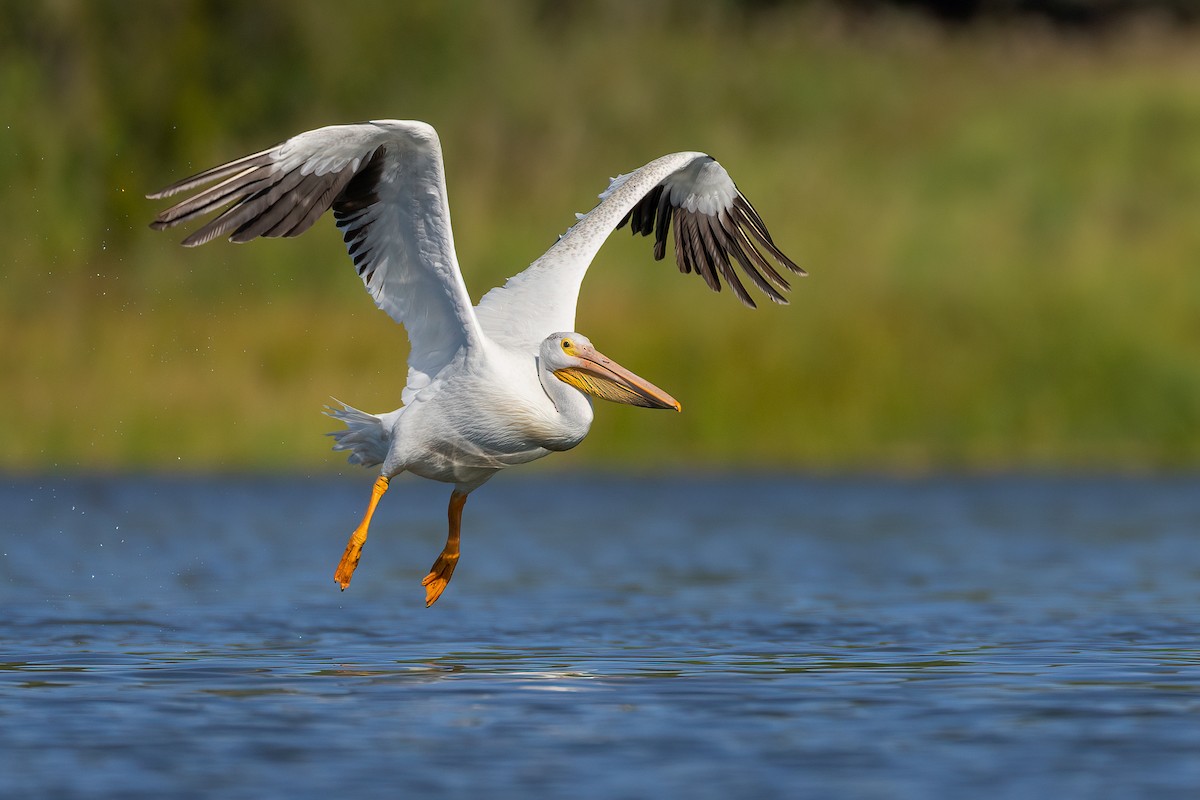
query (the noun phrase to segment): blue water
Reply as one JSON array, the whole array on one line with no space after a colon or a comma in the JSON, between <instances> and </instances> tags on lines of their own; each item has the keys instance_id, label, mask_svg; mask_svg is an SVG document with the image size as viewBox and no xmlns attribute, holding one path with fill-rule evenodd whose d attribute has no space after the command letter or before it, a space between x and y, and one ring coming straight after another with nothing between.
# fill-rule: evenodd
<instances>
[{"instance_id":1,"label":"blue water","mask_svg":"<svg viewBox=\"0 0 1200 800\"><path fill-rule=\"evenodd\" d=\"M420 581L442 545L447 487L399 480L384 500L351 589L338 593L332 571L369 495L371 476L349 478L9 478L0 482L0 760L0 796L137 798L478 797L665 798L1200 797L1200 483L1192 479L990 479L920 480L721 477L633 480L587 475L502 476L472 496L465 512L463 560L445 596L426 611Z\"/></svg>"}]
</instances>

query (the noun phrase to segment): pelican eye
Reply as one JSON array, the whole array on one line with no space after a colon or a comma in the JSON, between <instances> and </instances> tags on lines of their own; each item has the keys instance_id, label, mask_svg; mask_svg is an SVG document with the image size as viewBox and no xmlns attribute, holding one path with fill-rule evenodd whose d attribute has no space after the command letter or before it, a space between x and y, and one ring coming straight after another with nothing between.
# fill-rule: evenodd
<instances>
[{"instance_id":1,"label":"pelican eye","mask_svg":"<svg viewBox=\"0 0 1200 800\"><path fill-rule=\"evenodd\" d=\"M561 342L563 350L568 350L572 347L572 343L569 339L565 339Z\"/></svg>"}]
</instances>

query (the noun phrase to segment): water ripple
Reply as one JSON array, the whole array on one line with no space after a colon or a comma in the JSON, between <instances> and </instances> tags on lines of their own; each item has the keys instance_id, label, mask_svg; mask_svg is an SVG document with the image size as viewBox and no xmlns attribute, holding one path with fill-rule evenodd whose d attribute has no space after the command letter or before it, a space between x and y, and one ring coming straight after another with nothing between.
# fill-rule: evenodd
<instances>
[{"instance_id":1,"label":"water ripple","mask_svg":"<svg viewBox=\"0 0 1200 800\"><path fill-rule=\"evenodd\" d=\"M0 739L9 767L0 774L0 795L50 797L390 797L410 791L469 797L820 796L887 797L986 796L1192 797L1200 786L1200 548L1200 496L1187 481L726 481L600 482L578 479L510 484L480 505L451 591L432 611L421 608L419 576L440 543L440 498L414 483L396 491L432 512L406 518L402 537L384 509L353 588L334 591L328 575L362 498L358 484L259 480L56 479L50 490L34 479L0 486L0 506L24 536L5 540L0 568L5 614L0 621ZM572 503L598 491L627 516L599 535L577 530ZM68 499L89 513L64 514Z\"/></svg>"}]
</instances>

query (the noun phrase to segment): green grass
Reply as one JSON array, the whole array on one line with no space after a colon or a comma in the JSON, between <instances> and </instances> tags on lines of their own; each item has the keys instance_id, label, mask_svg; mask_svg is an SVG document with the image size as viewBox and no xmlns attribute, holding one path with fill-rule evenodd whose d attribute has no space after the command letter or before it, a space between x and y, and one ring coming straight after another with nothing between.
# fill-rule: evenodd
<instances>
[{"instance_id":1,"label":"green grass","mask_svg":"<svg viewBox=\"0 0 1200 800\"><path fill-rule=\"evenodd\" d=\"M246 7L172 3L157 16L131 16L123 4L32 4L0 36L0 185L6 213L0 216L1 469L325 469L343 463L317 435L332 425L317 412L330 395L372 411L395 407L403 381L406 339L366 298L329 223L296 240L185 249L145 227L159 206L141 197L166 182L317 125L375 117L421 118L437 125L443 141L459 256L475 297L538 256L615 175L671 150L701 148L720 158L766 219L781 246L812 273L795 284L791 307L751 311L650 259L647 242L615 234L586 280L577 323L600 347L681 399L682 416L606 405L572 463L837 469L1196 468L1200 454L1200 34L1140 28L1085 41L1030 28L946 32L905 16L854 21L809 7L741 15L730 4L614 4L587 12L538 13L539 4L368 4L353 25L337 24L333 5L277 3Z\"/></svg>"}]
</instances>

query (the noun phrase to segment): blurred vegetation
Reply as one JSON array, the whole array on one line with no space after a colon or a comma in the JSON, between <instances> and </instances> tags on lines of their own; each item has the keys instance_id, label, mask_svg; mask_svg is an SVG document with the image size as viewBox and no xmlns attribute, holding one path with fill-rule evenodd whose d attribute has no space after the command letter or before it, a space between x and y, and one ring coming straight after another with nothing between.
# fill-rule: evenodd
<instances>
[{"instance_id":1,"label":"blurred vegetation","mask_svg":"<svg viewBox=\"0 0 1200 800\"><path fill-rule=\"evenodd\" d=\"M442 134L459 256L475 297L536 258L615 175L671 150L702 149L719 157L762 213L783 249L809 269L788 306L749 311L651 259L646 241L615 235L585 282L577 325L604 350L682 399L682 416L604 405L588 442L559 464L726 465L829 469L1195 468L1200 462L1200 43L1196 30L1137 20L1086 37L1029 20L947 27L904 12L849 13L821 4L705 2L197 2L5 2L0 37L0 244L1 469L341 469L344 461L317 436L334 425L316 412L332 395L370 411L398 405L407 339L365 296L330 223L299 238L186 250L145 226L160 206L142 195L179 177L323 124L387 117L426 119Z\"/></svg>"},{"instance_id":2,"label":"blurred vegetation","mask_svg":"<svg viewBox=\"0 0 1200 800\"><path fill-rule=\"evenodd\" d=\"M1179 23L1195 23L1200 16L1200 4L1195 0L846 0L841 5L858 11L894 7L920 10L942 21L971 24L981 20L1000 21L1039 19L1064 28L1083 30L1109 27L1152 16L1160 22Z\"/></svg>"}]
</instances>

